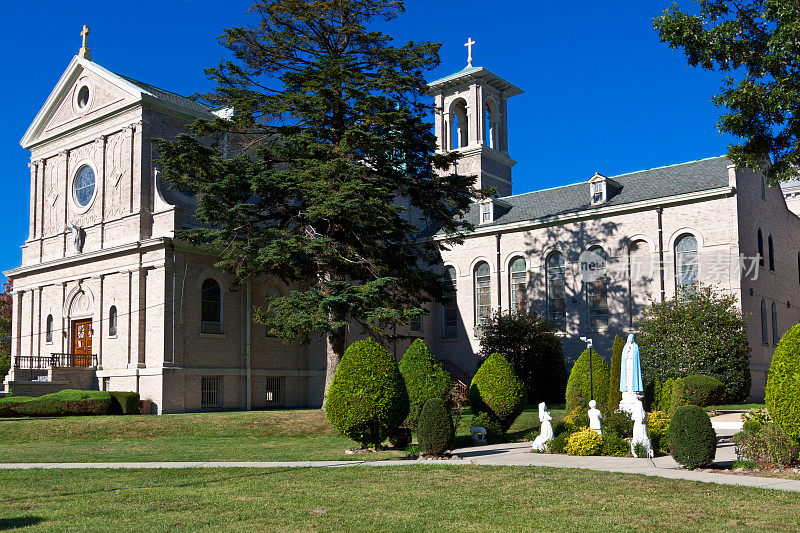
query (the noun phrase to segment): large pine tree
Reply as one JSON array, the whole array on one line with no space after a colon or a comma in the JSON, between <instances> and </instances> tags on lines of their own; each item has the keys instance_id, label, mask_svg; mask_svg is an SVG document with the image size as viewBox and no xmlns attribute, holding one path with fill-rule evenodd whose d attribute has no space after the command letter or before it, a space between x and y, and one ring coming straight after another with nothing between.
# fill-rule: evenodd
<instances>
[{"instance_id":1,"label":"large pine tree","mask_svg":"<svg viewBox=\"0 0 800 533\"><path fill-rule=\"evenodd\" d=\"M435 268L441 245L427 240L420 228L437 228L453 234L468 227L460 218L472 199L474 177L437 174L455 159L452 155L435 154L436 142L428 119L433 111L423 73L439 64L438 44L426 42L393 46L390 36L367 28L374 22L392 20L403 11L402 2L393 0L262 0L252 5L253 26L227 29L219 39L233 57L206 71L217 87L208 100L234 110L233 118L195 124L194 133L159 143L163 176L177 186L195 191L199 197L197 216L208 226L183 232L182 237L207 246L220 257L218 266L242 280L262 275L279 277L294 289L285 296L271 298L255 309L255 318L287 341L305 340L314 331L326 336L328 384L345 350L347 327L356 323L374 334L408 320L428 298L441 296L443 287ZM232 151L224 155L215 141L225 138Z\"/></svg>"}]
</instances>

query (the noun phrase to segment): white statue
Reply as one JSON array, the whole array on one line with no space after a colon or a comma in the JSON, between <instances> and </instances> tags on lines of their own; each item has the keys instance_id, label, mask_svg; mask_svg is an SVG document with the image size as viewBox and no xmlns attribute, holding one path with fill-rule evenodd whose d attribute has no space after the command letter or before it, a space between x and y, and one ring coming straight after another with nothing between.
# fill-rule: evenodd
<instances>
[{"instance_id":1,"label":"white statue","mask_svg":"<svg viewBox=\"0 0 800 533\"><path fill-rule=\"evenodd\" d=\"M633 431L633 437L631 443L631 452L634 456L636 455L634 449L637 444L642 444L645 448L647 452L647 457L653 457L654 455L653 449L647 433L646 418L646 414L641 401L637 399L632 414L632 418L634 422Z\"/></svg>"},{"instance_id":2,"label":"white statue","mask_svg":"<svg viewBox=\"0 0 800 533\"><path fill-rule=\"evenodd\" d=\"M622 352L620 374L620 387L619 389L622 393L622 399L619 406L621 410L631 413L635 407L635 403L640 400L640 394L643 390L641 374L641 365L638 345L634 340L634 335L630 334L624 347Z\"/></svg>"},{"instance_id":3,"label":"white statue","mask_svg":"<svg viewBox=\"0 0 800 533\"><path fill-rule=\"evenodd\" d=\"M539 419L541 423L541 432L535 439L532 444L532 449L541 452L546 450L548 442L553 439L554 433L551 422L553 417L546 410L546 405L544 401L539 404Z\"/></svg>"},{"instance_id":4,"label":"white statue","mask_svg":"<svg viewBox=\"0 0 800 533\"><path fill-rule=\"evenodd\" d=\"M65 231L71 232L73 239L73 254L77 255L81 253L83 249L85 236L83 229L73 222L69 225L65 227Z\"/></svg>"},{"instance_id":5,"label":"white statue","mask_svg":"<svg viewBox=\"0 0 800 533\"><path fill-rule=\"evenodd\" d=\"M594 400L590 400L589 405L590 409L588 410L589 424L589 428L594 430L600 435L602 435L602 420L603 416L600 410L596 408L597 402Z\"/></svg>"}]
</instances>

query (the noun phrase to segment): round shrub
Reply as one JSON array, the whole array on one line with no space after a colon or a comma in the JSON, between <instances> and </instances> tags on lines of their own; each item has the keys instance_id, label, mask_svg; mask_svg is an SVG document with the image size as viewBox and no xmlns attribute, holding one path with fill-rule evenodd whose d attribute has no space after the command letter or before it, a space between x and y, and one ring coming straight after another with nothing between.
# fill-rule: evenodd
<instances>
[{"instance_id":1,"label":"round shrub","mask_svg":"<svg viewBox=\"0 0 800 533\"><path fill-rule=\"evenodd\" d=\"M501 424L489 413L481 412L472 417L470 427L483 427L486 431L486 441L490 444L497 444L505 442L505 431Z\"/></svg>"},{"instance_id":2,"label":"round shrub","mask_svg":"<svg viewBox=\"0 0 800 533\"><path fill-rule=\"evenodd\" d=\"M606 404L607 410L612 411L618 409L622 397L622 393L619 389L621 370L621 357L623 349L626 343L624 339L616 334L612 348L612 356L611 361L608 394L608 398Z\"/></svg>"},{"instance_id":3,"label":"round shrub","mask_svg":"<svg viewBox=\"0 0 800 533\"><path fill-rule=\"evenodd\" d=\"M561 454L565 453L567 441L574 432L565 432L567 431L557 434L554 438L547 442L547 449L548 453L557 454Z\"/></svg>"},{"instance_id":4,"label":"round shrub","mask_svg":"<svg viewBox=\"0 0 800 533\"><path fill-rule=\"evenodd\" d=\"M450 448L454 435L454 430L451 416L446 404L441 398L431 398L426 401L420 413L418 427L417 435L420 446L425 453L435 455L442 455L446 450Z\"/></svg>"},{"instance_id":5,"label":"round shrub","mask_svg":"<svg viewBox=\"0 0 800 533\"><path fill-rule=\"evenodd\" d=\"M404 382L394 359L386 349L371 339L367 339L354 342L348 347L337 369L328 391L325 406L326 417L330 424L343 434L364 446L371 445L377 446L406 419L409 411L409 401Z\"/></svg>"},{"instance_id":6,"label":"round shrub","mask_svg":"<svg viewBox=\"0 0 800 533\"><path fill-rule=\"evenodd\" d=\"M617 434L612 432L608 432L604 430L602 437L602 447L601 454L605 456L611 456L624 457L629 455L630 446L629 442Z\"/></svg>"},{"instance_id":7,"label":"round shrub","mask_svg":"<svg viewBox=\"0 0 800 533\"><path fill-rule=\"evenodd\" d=\"M590 361L589 349L583 352L574 365L570 373L566 394L566 410L571 411L577 406L587 407L591 398ZM598 408L602 410L608 398L609 380L609 367L601 356L596 350L592 349L591 361L594 390L594 398L598 404Z\"/></svg>"},{"instance_id":8,"label":"round shrub","mask_svg":"<svg viewBox=\"0 0 800 533\"><path fill-rule=\"evenodd\" d=\"M687 403L704 407L718 404L724 399L725 388L723 383L714 377L704 375L694 374L683 378L684 393Z\"/></svg>"},{"instance_id":9,"label":"round shrub","mask_svg":"<svg viewBox=\"0 0 800 533\"><path fill-rule=\"evenodd\" d=\"M568 455L583 456L599 455L602 450L603 439L598 433L591 429L585 428L570 435L567 440L564 450Z\"/></svg>"},{"instance_id":10,"label":"round shrub","mask_svg":"<svg viewBox=\"0 0 800 533\"><path fill-rule=\"evenodd\" d=\"M409 414L404 425L412 429L416 429L420 411L425 402L431 398L437 398L446 399L452 386L452 379L426 345L422 339L416 339L406 351L399 364L399 368L404 380L409 397L410 407Z\"/></svg>"},{"instance_id":11,"label":"round shrub","mask_svg":"<svg viewBox=\"0 0 800 533\"><path fill-rule=\"evenodd\" d=\"M470 404L474 412L489 412L493 414L506 431L523 410L527 402L527 393L525 385L516 373L510 363L501 355L496 353L489 356L478 370L472 380L469 391Z\"/></svg>"},{"instance_id":12,"label":"round shrub","mask_svg":"<svg viewBox=\"0 0 800 533\"><path fill-rule=\"evenodd\" d=\"M774 421L796 442L800 442L800 324L792 327L780 340L775 350L767 379L765 403L769 413Z\"/></svg>"},{"instance_id":13,"label":"round shrub","mask_svg":"<svg viewBox=\"0 0 800 533\"><path fill-rule=\"evenodd\" d=\"M694 468L706 466L712 462L715 456L716 446L716 436L709 418L701 407L693 405L686 405L677 408L670 421L668 432L672 456L677 462L688 468Z\"/></svg>"}]
</instances>

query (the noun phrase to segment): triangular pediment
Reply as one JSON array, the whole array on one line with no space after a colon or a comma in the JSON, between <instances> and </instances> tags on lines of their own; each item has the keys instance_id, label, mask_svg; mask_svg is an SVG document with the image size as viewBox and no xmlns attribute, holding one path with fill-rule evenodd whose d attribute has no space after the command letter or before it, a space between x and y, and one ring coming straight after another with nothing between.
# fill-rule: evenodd
<instances>
[{"instance_id":1,"label":"triangular pediment","mask_svg":"<svg viewBox=\"0 0 800 533\"><path fill-rule=\"evenodd\" d=\"M90 122L94 121L118 110L141 101L143 93L140 89L123 78L91 62L76 56L70 63L22 139L20 144L26 148Z\"/></svg>"}]
</instances>

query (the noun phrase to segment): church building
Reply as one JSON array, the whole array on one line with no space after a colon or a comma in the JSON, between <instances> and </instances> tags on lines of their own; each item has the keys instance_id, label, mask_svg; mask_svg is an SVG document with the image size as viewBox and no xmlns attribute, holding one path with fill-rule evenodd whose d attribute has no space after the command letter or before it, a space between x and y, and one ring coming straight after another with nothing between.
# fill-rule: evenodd
<instances>
[{"instance_id":1,"label":"church building","mask_svg":"<svg viewBox=\"0 0 800 533\"><path fill-rule=\"evenodd\" d=\"M226 112L110 71L91 61L84 27L84 45L74 57L20 142L30 153L30 235L22 247L22 265L6 273L13 282L12 368L4 386L18 394L41 394L65 388L136 391L160 413L220 409L319 406L323 398L326 362L321 338L304 345L284 343L252 320L251 306L287 288L269 280L253 281L231 292L232 277L214 268L214 257L176 238L177 231L199 224L194 217L195 199L168 186L159 176L151 139L173 137L195 119L222 116ZM760 174L737 169L723 156L615 176L596 173L575 184L514 195L508 131L508 100L523 90L471 61L465 69L428 85L437 109L435 128L440 151L459 151L458 172L477 176L479 186L495 188L495 197L474 203L467 216L476 228L462 244L442 253L442 273L453 288L445 303L432 305L429 314L410 325L411 336L422 337L456 376L470 376L476 368L481 325L493 312L539 311L560 329L567 357L574 361L591 338L597 351L608 358L614 335L636 331L636 318L646 303L673 297L677 287L700 281L735 295L746 315L751 346L752 397L763 397L766 374L777 339L800 318L800 218L790 210L780 189L767 186ZM400 357L408 343L393 348Z\"/></svg>"}]
</instances>

